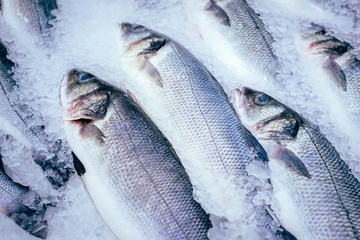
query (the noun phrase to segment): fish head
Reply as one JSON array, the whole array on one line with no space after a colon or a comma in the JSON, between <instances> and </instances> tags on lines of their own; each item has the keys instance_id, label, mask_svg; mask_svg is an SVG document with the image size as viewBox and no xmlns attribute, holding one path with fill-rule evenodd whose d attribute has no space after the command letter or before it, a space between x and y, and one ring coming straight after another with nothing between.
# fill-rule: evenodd
<instances>
[{"instance_id":1,"label":"fish head","mask_svg":"<svg viewBox=\"0 0 360 240\"><path fill-rule=\"evenodd\" d=\"M302 121L298 114L283 104L265 93L245 87L242 90L236 89L237 107L242 123L250 130L255 137L259 139L280 141L294 139L296 136Z\"/></svg>"},{"instance_id":2,"label":"fish head","mask_svg":"<svg viewBox=\"0 0 360 240\"><path fill-rule=\"evenodd\" d=\"M149 57L154 54L164 46L167 42L167 38L161 34L160 34L141 25L126 23L120 23L121 35L121 39L125 45L125 55L132 57L133 56L145 56Z\"/></svg>"},{"instance_id":3,"label":"fish head","mask_svg":"<svg viewBox=\"0 0 360 240\"><path fill-rule=\"evenodd\" d=\"M71 128L72 131L83 139L86 137L94 137L100 140L103 136L101 130L97 127L95 123L105 118L107 114L108 107L110 103L110 99L112 92L112 88L104 83L98 78L91 74L77 69L73 69L67 73L63 80L61 90L61 103L65 117L66 126Z\"/></svg>"},{"instance_id":4,"label":"fish head","mask_svg":"<svg viewBox=\"0 0 360 240\"><path fill-rule=\"evenodd\" d=\"M159 86L163 88L163 81L159 73L155 67L152 62L152 58L158 55L160 52L167 44L170 40L165 36L147 28L141 25L132 24L128 23L123 23L120 25L121 31L121 39L124 44L124 49L123 53L124 59L128 60L129 65L127 69L134 67L147 79Z\"/></svg>"},{"instance_id":5,"label":"fish head","mask_svg":"<svg viewBox=\"0 0 360 240\"><path fill-rule=\"evenodd\" d=\"M312 54L318 54L322 55L329 56L335 59L347 53L351 52L353 48L352 47L349 43L342 41L332 36L328 35L327 35L325 31L321 31L314 34L304 38L307 43L308 41L307 51Z\"/></svg>"}]
</instances>

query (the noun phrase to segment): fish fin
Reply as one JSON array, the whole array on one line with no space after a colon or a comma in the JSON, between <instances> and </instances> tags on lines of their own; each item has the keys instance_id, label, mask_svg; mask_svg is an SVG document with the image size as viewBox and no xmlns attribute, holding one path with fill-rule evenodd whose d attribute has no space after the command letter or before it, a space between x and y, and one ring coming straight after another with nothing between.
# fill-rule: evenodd
<instances>
[{"instance_id":1,"label":"fish fin","mask_svg":"<svg viewBox=\"0 0 360 240\"><path fill-rule=\"evenodd\" d=\"M279 219L269 205L265 205L265 209L267 214L273 219L276 224L278 228L276 232L276 236L281 236L281 239L286 240L296 240L296 238L288 231L283 227L282 226Z\"/></svg>"},{"instance_id":2,"label":"fish fin","mask_svg":"<svg viewBox=\"0 0 360 240\"><path fill-rule=\"evenodd\" d=\"M295 236L293 235L283 227L281 225L277 231L276 235L278 236L282 236L280 237L284 240L297 240Z\"/></svg>"},{"instance_id":3,"label":"fish fin","mask_svg":"<svg viewBox=\"0 0 360 240\"><path fill-rule=\"evenodd\" d=\"M293 170L297 173L306 177L310 179L312 177L311 176L307 169L305 165L293 152L288 149L283 147L279 144L277 144L276 147L275 151L272 157L283 162L288 167Z\"/></svg>"},{"instance_id":4,"label":"fish fin","mask_svg":"<svg viewBox=\"0 0 360 240\"><path fill-rule=\"evenodd\" d=\"M0 170L4 172L5 174L4 164L3 166L2 157L0 153Z\"/></svg>"},{"instance_id":5,"label":"fish fin","mask_svg":"<svg viewBox=\"0 0 360 240\"><path fill-rule=\"evenodd\" d=\"M257 156L264 162L268 162L268 159L266 151L264 149L257 140L251 133L249 130L244 127L245 134L249 144L250 144L251 148L252 146L256 152Z\"/></svg>"},{"instance_id":6,"label":"fish fin","mask_svg":"<svg viewBox=\"0 0 360 240\"><path fill-rule=\"evenodd\" d=\"M131 91L127 89L126 92L126 93L129 97L131 99L135 102L140 106L141 106L140 102L136 97Z\"/></svg>"},{"instance_id":7,"label":"fish fin","mask_svg":"<svg viewBox=\"0 0 360 240\"><path fill-rule=\"evenodd\" d=\"M148 75L151 80L152 81L160 87L163 87L163 82L161 77L158 71L157 70L150 62L146 57L143 57L143 58L140 65L139 69L143 71Z\"/></svg>"},{"instance_id":8,"label":"fish fin","mask_svg":"<svg viewBox=\"0 0 360 240\"><path fill-rule=\"evenodd\" d=\"M79 176L81 176L85 174L86 172L86 170L84 166L77 156L76 156L73 151L71 154L72 154L73 158L73 163L76 171Z\"/></svg>"},{"instance_id":9,"label":"fish fin","mask_svg":"<svg viewBox=\"0 0 360 240\"><path fill-rule=\"evenodd\" d=\"M249 15L250 15L256 26L256 27L260 32L266 43L271 50L272 52L273 50L271 44L274 43L274 40L272 36L266 29L265 25L260 17L260 14L256 13L244 0L241 4L242 5L241 7L246 10Z\"/></svg>"},{"instance_id":10,"label":"fish fin","mask_svg":"<svg viewBox=\"0 0 360 240\"><path fill-rule=\"evenodd\" d=\"M347 85L346 76L344 72L340 66L336 63L332 57L328 57L323 65L323 67L327 72L330 76L330 77L334 82L337 86L345 91L347 91Z\"/></svg>"},{"instance_id":11,"label":"fish fin","mask_svg":"<svg viewBox=\"0 0 360 240\"><path fill-rule=\"evenodd\" d=\"M211 12L220 22L222 24L226 26L231 26L229 17L228 16L226 12L212 0L211 0L205 5L204 9L207 11Z\"/></svg>"}]
</instances>

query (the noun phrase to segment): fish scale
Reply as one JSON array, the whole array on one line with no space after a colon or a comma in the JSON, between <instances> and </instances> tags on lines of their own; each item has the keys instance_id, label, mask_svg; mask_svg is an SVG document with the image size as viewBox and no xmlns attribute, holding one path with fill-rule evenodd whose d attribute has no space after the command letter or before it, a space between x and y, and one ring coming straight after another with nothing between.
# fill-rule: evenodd
<instances>
[{"instance_id":1,"label":"fish scale","mask_svg":"<svg viewBox=\"0 0 360 240\"><path fill-rule=\"evenodd\" d=\"M232 221L238 221L249 227L244 233L239 229L238 236L245 237L250 232L259 239L266 237L270 239L275 239L276 225L270 217L258 218L253 216L265 215L265 205L261 202L253 204L252 200L257 193L262 193L264 186L260 179L250 176L247 167L254 162L267 161L266 153L257 141L243 126L237 117L234 110L221 86L201 62L196 59L189 51L180 44L165 36L139 25L125 23L121 24L122 32L122 38L125 47L124 58L130 64L123 67L128 73L139 77L135 81L140 85L147 80L154 93L144 102L160 101L159 108L166 113L166 126L162 125L179 154L179 156L189 175L200 199L199 200L209 212L226 220L222 220L225 225ZM198 192L205 193L206 199L201 198ZM224 193L219 197L218 192ZM148 110L144 103L144 109ZM156 118L156 114L150 116Z\"/></svg>"},{"instance_id":2,"label":"fish scale","mask_svg":"<svg viewBox=\"0 0 360 240\"><path fill-rule=\"evenodd\" d=\"M207 215L201 207L192 197L192 186L182 166L172 150L170 145L157 128L139 107L123 92L106 85L102 85L111 95L110 103L105 118L94 121L93 125L100 129L103 137L97 135L79 136L77 130L73 133L67 132L67 137L71 146L85 166L86 171L83 178L88 190L94 201L100 213L113 231L119 238L123 237L131 239L207 239L207 231L211 225ZM97 154L92 154L87 151L89 143ZM130 224L133 232L127 233L126 224ZM95 175L96 181L88 180ZM110 202L102 207L104 201ZM106 196L100 192L106 192Z\"/></svg>"},{"instance_id":3,"label":"fish scale","mask_svg":"<svg viewBox=\"0 0 360 240\"><path fill-rule=\"evenodd\" d=\"M2 0L2 4L0 6L4 16L5 16L5 20L12 24L17 24L14 22L19 21L23 24L30 25L33 30L37 32L42 33L52 25L48 22L55 17L51 15L51 11L57 8L56 0Z\"/></svg>"},{"instance_id":4,"label":"fish scale","mask_svg":"<svg viewBox=\"0 0 360 240\"><path fill-rule=\"evenodd\" d=\"M21 116L16 108L14 103L17 97L15 93L16 83L11 72L14 65L14 63L7 59L7 51L4 46L0 42L0 98L1 106L0 110L1 114L0 117L2 125L1 130L10 135L14 135L27 146L31 146L31 143L40 144L38 140L35 135L31 132L29 128L26 124L26 119Z\"/></svg>"},{"instance_id":5,"label":"fish scale","mask_svg":"<svg viewBox=\"0 0 360 240\"><path fill-rule=\"evenodd\" d=\"M171 121L174 122L174 129L178 134L180 138L185 140L187 150L193 152L196 157L211 169L214 174L231 174L236 177L246 175L245 167L253 160L248 155L250 149L246 139L243 133L243 128L241 124L238 120L230 104L220 86L203 65L198 62L192 55L181 46L170 43L169 46L159 51L156 57L162 59L155 63L151 58L150 60L156 67L164 82L164 87L159 90L165 106L171 117Z\"/></svg>"},{"instance_id":6,"label":"fish scale","mask_svg":"<svg viewBox=\"0 0 360 240\"><path fill-rule=\"evenodd\" d=\"M269 162L270 172L270 178L274 187L274 194L279 203L275 211L282 225L293 234L298 240L305 239L360 239L360 183L354 176L345 162L341 159L339 154L329 141L321 134L316 126L304 119L295 112L266 94L245 87L238 95L240 98L239 113L242 120L252 131L271 156ZM298 127L291 128L291 122L298 122ZM289 131L296 134L289 135ZM297 163L292 166L288 163Z\"/></svg>"},{"instance_id":7,"label":"fish scale","mask_svg":"<svg viewBox=\"0 0 360 240\"><path fill-rule=\"evenodd\" d=\"M298 175L289 175L288 178L294 178L296 183L294 189L290 195L294 195L294 200L297 207L298 205L298 211L303 212L302 218L309 227L310 239L360 239L360 217L360 185L357 179L351 173L349 168L329 142L313 127L304 123L303 130L298 133L297 140L292 144L301 145L298 150L299 158L303 160L311 176L311 180ZM290 143L287 148L292 149ZM303 198L310 199L304 202Z\"/></svg>"},{"instance_id":8,"label":"fish scale","mask_svg":"<svg viewBox=\"0 0 360 240\"><path fill-rule=\"evenodd\" d=\"M189 21L196 25L199 29L200 35L204 40L227 66L235 71L239 71L242 74L249 72L251 77L263 79L272 79L273 75L272 70L275 66L277 61L272 51L272 47L273 39L269 32L266 31L265 26L261 19L247 3L246 1L242 0L201 1L185 0L184 3L189 17ZM218 16L216 11L206 10L205 5L211 3L224 11L229 22L229 27L218 20L225 15Z\"/></svg>"},{"instance_id":9,"label":"fish scale","mask_svg":"<svg viewBox=\"0 0 360 240\"><path fill-rule=\"evenodd\" d=\"M353 57L355 58L350 59L347 63L343 65L343 70L346 76L347 84L347 91L345 92L341 91L340 94L341 95L347 110L349 113L350 118L356 123L359 121L360 117L360 83L359 85L360 77L360 62L357 58Z\"/></svg>"},{"instance_id":10,"label":"fish scale","mask_svg":"<svg viewBox=\"0 0 360 240\"><path fill-rule=\"evenodd\" d=\"M44 215L46 210L46 206L41 202L39 195L32 191L28 188L14 182L9 178L3 170L2 160L2 156L0 154L0 211L5 214L9 217L14 220L14 222L32 235L42 239L45 239L47 235L47 223L44 219Z\"/></svg>"}]
</instances>

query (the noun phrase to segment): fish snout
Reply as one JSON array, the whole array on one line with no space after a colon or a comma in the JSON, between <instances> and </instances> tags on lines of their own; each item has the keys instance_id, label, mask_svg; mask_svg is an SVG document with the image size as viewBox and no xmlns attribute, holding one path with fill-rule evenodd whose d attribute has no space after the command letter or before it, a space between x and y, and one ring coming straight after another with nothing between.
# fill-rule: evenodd
<instances>
[{"instance_id":1,"label":"fish snout","mask_svg":"<svg viewBox=\"0 0 360 240\"><path fill-rule=\"evenodd\" d=\"M237 88L235 91L237 107L240 109L246 107L247 103L246 105L245 93L246 89L244 86L241 90Z\"/></svg>"},{"instance_id":2,"label":"fish snout","mask_svg":"<svg viewBox=\"0 0 360 240\"><path fill-rule=\"evenodd\" d=\"M127 33L131 32L132 27L133 25L129 23L125 22L122 23L118 25L120 25L121 33L123 35L127 34Z\"/></svg>"}]
</instances>

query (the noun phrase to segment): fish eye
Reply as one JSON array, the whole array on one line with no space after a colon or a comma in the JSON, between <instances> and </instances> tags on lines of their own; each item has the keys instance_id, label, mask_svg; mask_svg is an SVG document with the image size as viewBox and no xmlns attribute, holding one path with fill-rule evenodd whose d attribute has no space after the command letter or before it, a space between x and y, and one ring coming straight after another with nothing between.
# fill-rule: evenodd
<instances>
[{"instance_id":1,"label":"fish eye","mask_svg":"<svg viewBox=\"0 0 360 240\"><path fill-rule=\"evenodd\" d=\"M132 32L140 32L145 28L141 25L134 25L132 28Z\"/></svg>"},{"instance_id":2,"label":"fish eye","mask_svg":"<svg viewBox=\"0 0 360 240\"><path fill-rule=\"evenodd\" d=\"M87 74L79 74L78 78L77 79L79 83L84 83L94 78L94 76L90 74L86 73Z\"/></svg>"},{"instance_id":3,"label":"fish eye","mask_svg":"<svg viewBox=\"0 0 360 240\"><path fill-rule=\"evenodd\" d=\"M260 105L267 105L269 103L270 99L266 94L262 93L258 93L253 96L253 97L255 104Z\"/></svg>"},{"instance_id":4,"label":"fish eye","mask_svg":"<svg viewBox=\"0 0 360 240\"><path fill-rule=\"evenodd\" d=\"M340 55L345 53L348 49L349 48L345 45L341 45L343 46L338 46L332 49L334 51Z\"/></svg>"}]
</instances>

